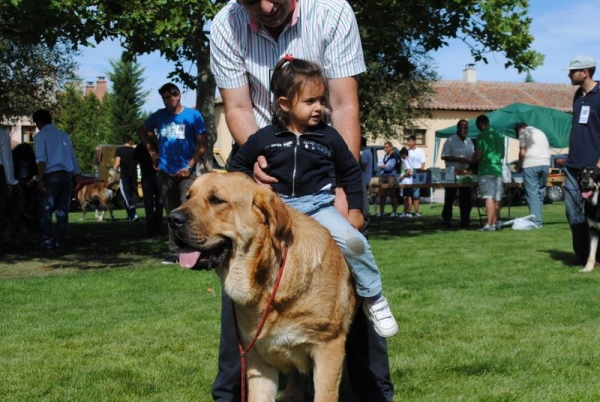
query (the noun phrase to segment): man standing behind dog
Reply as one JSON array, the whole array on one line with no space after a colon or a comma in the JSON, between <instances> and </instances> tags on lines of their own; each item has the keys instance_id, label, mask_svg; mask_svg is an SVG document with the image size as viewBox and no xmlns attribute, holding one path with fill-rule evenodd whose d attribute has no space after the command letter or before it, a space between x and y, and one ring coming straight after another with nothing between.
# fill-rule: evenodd
<instances>
[{"instance_id":1,"label":"man standing behind dog","mask_svg":"<svg viewBox=\"0 0 600 402\"><path fill-rule=\"evenodd\" d=\"M525 193L525 197L529 208L529 213L536 216L531 220L540 229L543 224L543 204L546 191L548 171L550 167L550 161L551 157L549 144L547 136L542 131L523 122L515 124L515 132L520 143L519 163L523 173L523 181Z\"/></svg>"},{"instance_id":2,"label":"man standing behind dog","mask_svg":"<svg viewBox=\"0 0 600 402\"><path fill-rule=\"evenodd\" d=\"M184 107L180 102L181 97L179 88L171 83L166 83L158 91L163 100L165 107L152 114L139 129L140 137L158 170L157 181L168 214L186 201L187 193L196 176L195 172L196 166L203 156L207 149L206 128L203 118L199 111ZM178 262L179 256L179 248L173 239L170 227L168 244L170 255L163 260L162 264L173 264ZM156 135L158 142L158 149L155 148L153 139Z\"/></svg>"},{"instance_id":3,"label":"man standing behind dog","mask_svg":"<svg viewBox=\"0 0 600 402\"><path fill-rule=\"evenodd\" d=\"M68 221L68 217L72 193L72 184L74 175L79 175L80 171L69 135L52 124L52 117L48 111L40 109L34 113L32 119L40 131L34 137L38 182L41 238L41 250L65 249ZM56 234L53 234L52 213L56 213Z\"/></svg>"},{"instance_id":4,"label":"man standing behind dog","mask_svg":"<svg viewBox=\"0 0 600 402\"><path fill-rule=\"evenodd\" d=\"M463 119L457 123L457 133L446 140L442 150L441 159L445 161L446 167L454 167L455 171L459 169L468 169L472 157L474 153L474 143L467 137L468 131L468 121ZM448 228L452 228L452 214L454 199L458 191L459 196L460 227L464 229L468 227L470 223L471 205L471 197L472 189L469 187L445 187L444 204L442 212L442 226Z\"/></svg>"},{"instance_id":5,"label":"man standing behind dog","mask_svg":"<svg viewBox=\"0 0 600 402\"><path fill-rule=\"evenodd\" d=\"M489 123L489 118L485 115L479 115L476 120L476 126L481 132L477 139L477 143L476 150L473 157L473 162L479 164L478 175L478 179L479 191L483 200L484 198L487 217L487 224L480 230L485 232L490 231L495 231L500 229L499 219L503 192L502 171L502 163L504 156L505 148L503 136L496 131Z\"/></svg>"},{"instance_id":6,"label":"man standing behind dog","mask_svg":"<svg viewBox=\"0 0 600 402\"><path fill-rule=\"evenodd\" d=\"M357 75L365 71L362 48L353 11L345 0L240 0L228 3L216 16L211 27L211 67L224 102L226 121L236 143L241 146L250 135L271 122L270 93L269 83L271 70L286 53L315 62L323 69L328 79L332 126L341 134L358 161L360 146L360 135ZM376 402L393 400L393 386L390 379L387 345L375 332L359 308L350 332L347 344L347 361L350 381L356 393L365 401ZM213 386L213 398L220 402L231 402L240 400L240 363L230 300L223 294L219 364L219 372ZM337 191L336 207L347 216L347 204ZM270 180L263 172L259 179L266 183ZM255 168L255 174L260 174L259 169Z\"/></svg>"},{"instance_id":7,"label":"man standing behind dog","mask_svg":"<svg viewBox=\"0 0 600 402\"><path fill-rule=\"evenodd\" d=\"M564 188L566 192L565 201L566 213L572 234L572 243L578 264L585 264L588 257L590 240L589 229L583 210L583 201L579 187L578 180L579 171L586 166L592 165L600 167L600 88L598 83L592 79L596 69L596 62L592 57L585 55L579 55L570 61L568 75L573 86L579 86L575 93L573 101L573 116L568 157L566 163ZM600 260L597 253L596 261Z\"/></svg>"},{"instance_id":8,"label":"man standing behind dog","mask_svg":"<svg viewBox=\"0 0 600 402\"><path fill-rule=\"evenodd\" d=\"M136 212L133 194L137 187L137 174L136 165L133 160L134 152L134 148L132 144L132 139L130 135L125 135L123 138L124 145L116 149L115 160L113 168L115 171L120 170L120 178L119 189L124 200L128 218L131 222L139 220Z\"/></svg>"}]
</instances>

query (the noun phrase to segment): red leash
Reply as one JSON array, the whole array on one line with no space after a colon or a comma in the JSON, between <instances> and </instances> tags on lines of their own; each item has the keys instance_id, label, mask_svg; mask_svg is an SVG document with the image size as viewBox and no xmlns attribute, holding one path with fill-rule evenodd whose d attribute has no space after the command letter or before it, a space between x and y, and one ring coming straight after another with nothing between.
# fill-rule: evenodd
<instances>
[{"instance_id":1,"label":"red leash","mask_svg":"<svg viewBox=\"0 0 600 402\"><path fill-rule=\"evenodd\" d=\"M278 289L284 269L287 257L288 246L285 246L284 251L283 258L281 262L276 280L273 287L272 293L263 314L256 332L250 343L245 347L243 347L242 343L235 310L235 305L232 300L232 305L234 316L234 320L238 341L238 347L241 363L241 401L246 402L246 355L254 345L258 338L265 323Z\"/></svg>"}]
</instances>

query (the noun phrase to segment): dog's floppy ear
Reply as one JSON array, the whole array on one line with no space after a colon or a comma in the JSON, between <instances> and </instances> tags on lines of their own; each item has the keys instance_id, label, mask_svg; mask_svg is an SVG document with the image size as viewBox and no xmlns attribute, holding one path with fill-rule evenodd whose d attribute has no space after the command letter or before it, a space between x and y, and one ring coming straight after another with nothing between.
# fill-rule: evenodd
<instances>
[{"instance_id":1,"label":"dog's floppy ear","mask_svg":"<svg viewBox=\"0 0 600 402\"><path fill-rule=\"evenodd\" d=\"M261 212L265 219L265 221L269 226L270 233L273 238L279 239L283 239L287 238L291 230L291 219L283 201L271 190L263 187L261 187L254 195L253 203L257 209Z\"/></svg>"}]
</instances>

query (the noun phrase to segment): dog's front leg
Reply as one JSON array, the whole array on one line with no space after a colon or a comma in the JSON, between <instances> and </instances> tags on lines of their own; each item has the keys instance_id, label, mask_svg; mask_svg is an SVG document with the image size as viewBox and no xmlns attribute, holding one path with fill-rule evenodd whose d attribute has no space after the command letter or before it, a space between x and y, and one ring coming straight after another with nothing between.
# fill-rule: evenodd
<instances>
[{"instance_id":1,"label":"dog's front leg","mask_svg":"<svg viewBox=\"0 0 600 402\"><path fill-rule=\"evenodd\" d=\"M599 235L597 229L593 228L590 231L590 249L587 262L584 268L579 272L590 272L594 269L596 261L596 255L598 243Z\"/></svg>"},{"instance_id":2,"label":"dog's front leg","mask_svg":"<svg viewBox=\"0 0 600 402\"><path fill-rule=\"evenodd\" d=\"M314 375L315 401L326 402L337 402L339 395L339 389L345 355L345 346L346 336L341 336L336 339L328 343L316 346L314 356Z\"/></svg>"},{"instance_id":3,"label":"dog's front leg","mask_svg":"<svg viewBox=\"0 0 600 402\"><path fill-rule=\"evenodd\" d=\"M246 375L247 381L247 402L274 402L276 397L278 387L279 371L274 367L263 361L255 350L251 350L246 357L247 361L246 364L247 371Z\"/></svg>"}]
</instances>

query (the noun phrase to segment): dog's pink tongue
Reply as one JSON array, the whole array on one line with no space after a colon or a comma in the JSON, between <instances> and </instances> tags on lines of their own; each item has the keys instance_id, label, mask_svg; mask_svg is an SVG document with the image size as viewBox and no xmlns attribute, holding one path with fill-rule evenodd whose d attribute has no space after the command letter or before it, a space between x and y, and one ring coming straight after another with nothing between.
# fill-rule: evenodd
<instances>
[{"instance_id":1,"label":"dog's pink tongue","mask_svg":"<svg viewBox=\"0 0 600 402\"><path fill-rule=\"evenodd\" d=\"M200 252L190 248L186 248L181 250L180 249L179 259L180 267L187 268L191 268L195 266L197 261L200 256Z\"/></svg>"},{"instance_id":2,"label":"dog's pink tongue","mask_svg":"<svg viewBox=\"0 0 600 402\"><path fill-rule=\"evenodd\" d=\"M590 197L592 195L592 191L586 191L581 193L582 197L582 198L586 199Z\"/></svg>"}]
</instances>

